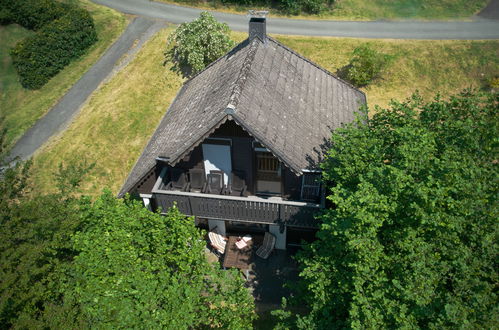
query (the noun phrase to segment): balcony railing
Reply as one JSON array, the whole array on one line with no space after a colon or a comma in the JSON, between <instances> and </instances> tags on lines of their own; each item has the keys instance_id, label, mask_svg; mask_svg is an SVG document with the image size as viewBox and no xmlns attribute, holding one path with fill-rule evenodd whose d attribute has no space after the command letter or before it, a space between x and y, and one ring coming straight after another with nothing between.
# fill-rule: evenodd
<instances>
[{"instance_id":1,"label":"balcony railing","mask_svg":"<svg viewBox=\"0 0 499 330\"><path fill-rule=\"evenodd\" d=\"M165 212L175 204L182 213L188 215L203 218L240 221L245 222L269 224L284 224L288 226L295 226L313 228L318 227L318 221L313 217L320 208L320 204L279 200L273 200L262 198L256 196L244 197L196 193L165 190L153 190L153 197L161 211Z\"/></svg>"}]
</instances>

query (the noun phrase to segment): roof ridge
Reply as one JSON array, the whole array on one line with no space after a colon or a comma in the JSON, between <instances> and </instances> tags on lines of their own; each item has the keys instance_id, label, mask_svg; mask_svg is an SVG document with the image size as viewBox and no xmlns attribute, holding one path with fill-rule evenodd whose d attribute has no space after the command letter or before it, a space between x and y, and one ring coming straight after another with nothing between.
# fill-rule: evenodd
<instances>
[{"instance_id":1,"label":"roof ridge","mask_svg":"<svg viewBox=\"0 0 499 330\"><path fill-rule=\"evenodd\" d=\"M347 81L337 76L328 70L322 67L315 63L311 60L307 58L293 50L281 43L277 40L269 36L267 36L267 38L275 43L279 46L292 53L308 63L319 69L339 81L343 83L357 91L361 93L366 97L366 95L364 92Z\"/></svg>"},{"instance_id":2,"label":"roof ridge","mask_svg":"<svg viewBox=\"0 0 499 330\"><path fill-rule=\"evenodd\" d=\"M229 102L227 108L235 109L239 103L239 99L251 68L252 63L253 63L258 46L261 41L254 38L250 43L248 52L245 58L239 71L239 75L234 84L234 87L229 98Z\"/></svg>"}]
</instances>

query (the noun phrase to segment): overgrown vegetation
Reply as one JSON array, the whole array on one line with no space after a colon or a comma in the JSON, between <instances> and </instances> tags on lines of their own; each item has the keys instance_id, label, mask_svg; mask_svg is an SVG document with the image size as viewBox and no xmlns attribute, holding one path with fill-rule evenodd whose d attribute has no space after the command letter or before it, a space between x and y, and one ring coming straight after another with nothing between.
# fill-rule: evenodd
<instances>
[{"instance_id":1,"label":"overgrown vegetation","mask_svg":"<svg viewBox=\"0 0 499 330\"><path fill-rule=\"evenodd\" d=\"M221 0L158 0L164 2L182 4L207 9L212 9L228 12L245 14L249 9L256 9L269 10L271 16L291 15L303 18L308 18L312 15L314 18L333 19L362 20L391 19L452 19L467 18L479 12L487 4L488 0L394 0L390 1L382 0L337 0L333 1L321 0L286 0L272 1L246 0L242 1L232 0L225 1Z\"/></svg>"},{"instance_id":2,"label":"overgrown vegetation","mask_svg":"<svg viewBox=\"0 0 499 330\"><path fill-rule=\"evenodd\" d=\"M389 63L392 58L390 55L384 54L379 52L374 49L368 43L360 46L356 47L352 53L352 57L346 68L347 73L345 78L358 87L362 87L368 85L374 80L379 78Z\"/></svg>"},{"instance_id":3,"label":"overgrown vegetation","mask_svg":"<svg viewBox=\"0 0 499 330\"><path fill-rule=\"evenodd\" d=\"M335 205L322 216L323 224L314 242L300 255L303 292L295 300L310 307L310 312L304 316L283 312L277 313L291 325L306 329L353 328L455 328L464 326L472 328L493 328L498 316L496 287L498 275L497 253L499 189L498 172L499 94L482 95L475 92L467 91L446 101L438 97L433 102L424 103L417 94L405 103L393 103L390 109L378 109L369 121L367 117L333 134L332 147L323 166L323 174L326 181L336 183L330 188L328 199Z\"/></svg>"},{"instance_id":4,"label":"overgrown vegetation","mask_svg":"<svg viewBox=\"0 0 499 330\"><path fill-rule=\"evenodd\" d=\"M83 328L206 328L210 327L248 329L254 317L253 300L240 274L234 271L223 271L208 262L205 257L203 233L195 227L193 218L187 218L174 209L164 216L150 212L140 203L129 199L118 200L107 190L94 203L85 197L78 197L74 192L90 167L74 163L61 167L56 179L64 189L52 194L31 194L28 176L29 164L20 164L5 171L0 179L0 271L2 278L0 285L0 322L4 328L52 328L56 329Z\"/></svg>"},{"instance_id":5,"label":"overgrown vegetation","mask_svg":"<svg viewBox=\"0 0 499 330\"><path fill-rule=\"evenodd\" d=\"M16 23L28 29L37 30L35 34L21 41L11 50L12 62L18 73L22 86L29 89L40 89L44 84L72 61L84 54L89 47L97 41L97 35L92 17L87 11L72 4L68 4L52 0L3 0L0 4L0 24Z\"/></svg>"},{"instance_id":6,"label":"overgrown vegetation","mask_svg":"<svg viewBox=\"0 0 499 330\"><path fill-rule=\"evenodd\" d=\"M219 5L240 6L251 8L253 6L269 8L275 9L284 13L294 15L301 13L318 14L322 13L331 8L335 0L216 0L214 1L208 1L211 5L215 6ZM176 0L175 2L191 5L196 5L205 4L207 1L197 0Z\"/></svg>"},{"instance_id":7,"label":"overgrown vegetation","mask_svg":"<svg viewBox=\"0 0 499 330\"><path fill-rule=\"evenodd\" d=\"M218 22L209 12L202 12L199 18L191 22L181 24L168 36L167 50L165 54L167 58L166 61L173 60L175 70L183 72L187 76L194 75L203 69L209 64L229 51L234 46L234 42L230 37L230 31L227 24Z\"/></svg>"},{"instance_id":8,"label":"overgrown vegetation","mask_svg":"<svg viewBox=\"0 0 499 330\"><path fill-rule=\"evenodd\" d=\"M35 33L15 24L0 27L0 116L5 118L3 125L7 129L6 144L9 148L23 133L29 127L52 107L65 92L73 85L104 52L121 33L126 25L126 17L111 9L94 4L86 0L77 0L78 5L89 11L93 18L99 40L87 50L85 54L68 65L39 90L30 90L23 88L19 81L19 77L12 63L12 59L9 53L11 48L19 41Z\"/></svg>"}]
</instances>

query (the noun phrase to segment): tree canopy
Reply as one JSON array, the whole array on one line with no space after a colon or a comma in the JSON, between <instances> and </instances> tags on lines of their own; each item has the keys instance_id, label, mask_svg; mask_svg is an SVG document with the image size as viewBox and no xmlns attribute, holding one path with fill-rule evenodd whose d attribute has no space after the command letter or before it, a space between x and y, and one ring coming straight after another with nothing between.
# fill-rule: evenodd
<instances>
[{"instance_id":1,"label":"tree canopy","mask_svg":"<svg viewBox=\"0 0 499 330\"><path fill-rule=\"evenodd\" d=\"M229 51L234 46L235 42L230 39L230 31L227 24L218 22L209 12L202 12L199 18L191 22L181 24L176 30L172 32L168 39L168 47L166 55L172 58L175 64L175 69L183 71L185 75L195 74L203 69L209 64Z\"/></svg>"},{"instance_id":2,"label":"tree canopy","mask_svg":"<svg viewBox=\"0 0 499 330\"><path fill-rule=\"evenodd\" d=\"M234 271L222 271L218 265L210 264L205 257L203 232L196 228L193 219L182 216L175 207L165 216L148 211L137 201L116 199L108 190L96 201L74 195L74 191L82 177L88 166L67 165L60 168L56 179L60 192L43 196L31 193L28 177L29 167L20 163L5 171L0 179L0 261L0 322L3 327L26 328L163 328L180 329L209 327L224 328L250 328L254 317L254 303L241 275Z\"/></svg>"},{"instance_id":3,"label":"tree canopy","mask_svg":"<svg viewBox=\"0 0 499 330\"><path fill-rule=\"evenodd\" d=\"M322 215L323 224L317 235L318 240L310 245L300 257L303 293L297 298L311 308L305 316L295 316L294 325L303 328L329 329L334 328L493 328L499 316L497 300L498 266L497 260L498 216L498 143L499 131L498 110L499 94L485 96L467 91L448 100L437 97L434 101L425 103L416 95L406 102L392 104L390 109L379 109L369 120L365 116L354 124L335 132L332 139L333 145L323 166L325 180L329 183L329 200L334 206ZM290 316L289 312L281 312L281 317Z\"/></svg>"},{"instance_id":4,"label":"tree canopy","mask_svg":"<svg viewBox=\"0 0 499 330\"><path fill-rule=\"evenodd\" d=\"M213 326L228 328L250 328L253 317L253 301L239 273L219 270L219 265L208 264L204 251L206 243L199 229L195 227L193 219L183 215L174 207L164 216L150 212L137 202L118 200L108 192L81 213L85 216L86 229L74 235L74 247L78 254L75 258L74 267L69 273L69 291L73 300L78 302L86 321L92 327L109 326L115 328L160 328L183 329Z\"/></svg>"}]
</instances>

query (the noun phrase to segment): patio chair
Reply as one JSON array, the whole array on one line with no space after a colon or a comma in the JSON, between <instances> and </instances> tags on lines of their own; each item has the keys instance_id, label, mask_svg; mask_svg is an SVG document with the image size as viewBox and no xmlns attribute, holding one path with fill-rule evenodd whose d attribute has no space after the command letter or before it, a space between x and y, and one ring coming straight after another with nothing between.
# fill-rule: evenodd
<instances>
[{"instance_id":1,"label":"patio chair","mask_svg":"<svg viewBox=\"0 0 499 330\"><path fill-rule=\"evenodd\" d=\"M246 196L246 191L247 187L246 182L245 172L241 171L233 171L231 174L231 183L228 185L226 194L230 195L237 196Z\"/></svg>"},{"instance_id":2,"label":"patio chair","mask_svg":"<svg viewBox=\"0 0 499 330\"><path fill-rule=\"evenodd\" d=\"M210 172L207 176L207 181L206 186L203 192L205 193L216 194L220 194L224 191L225 187L224 182L224 176L222 171L210 171Z\"/></svg>"},{"instance_id":3,"label":"patio chair","mask_svg":"<svg viewBox=\"0 0 499 330\"><path fill-rule=\"evenodd\" d=\"M256 254L260 257L264 259L267 259L270 255L274 249L276 239L274 235L268 232L265 232L263 243L260 247L256 252Z\"/></svg>"},{"instance_id":4,"label":"patio chair","mask_svg":"<svg viewBox=\"0 0 499 330\"><path fill-rule=\"evenodd\" d=\"M187 180L185 171L181 169L175 168L171 168L170 171L170 182L166 185L165 189L168 190L176 190L185 191L188 185L188 181Z\"/></svg>"},{"instance_id":5,"label":"patio chair","mask_svg":"<svg viewBox=\"0 0 499 330\"><path fill-rule=\"evenodd\" d=\"M205 188L206 180L205 171L202 169L193 169L189 170L189 185L187 190L191 192L202 192Z\"/></svg>"},{"instance_id":6,"label":"patio chair","mask_svg":"<svg viewBox=\"0 0 499 330\"><path fill-rule=\"evenodd\" d=\"M227 238L220 234L218 231L217 227L216 227L209 231L208 236L212 247L219 255L220 256L224 254L226 245Z\"/></svg>"}]
</instances>

